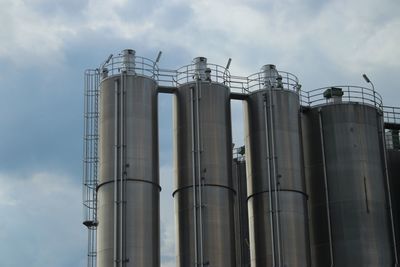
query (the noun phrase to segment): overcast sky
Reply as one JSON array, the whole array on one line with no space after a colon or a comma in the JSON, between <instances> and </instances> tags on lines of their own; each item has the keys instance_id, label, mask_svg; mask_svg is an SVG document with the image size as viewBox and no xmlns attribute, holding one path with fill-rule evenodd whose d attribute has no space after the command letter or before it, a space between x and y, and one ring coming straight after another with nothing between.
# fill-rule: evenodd
<instances>
[{"instance_id":1,"label":"overcast sky","mask_svg":"<svg viewBox=\"0 0 400 267\"><path fill-rule=\"evenodd\" d=\"M399 105L400 43L400 0L279 0L200 0L196 1L170 0L166 1L156 0L137 1L119 0L0 0L0 215L0 266L9 267L84 267L86 259L86 232L82 224L81 196L83 103L83 71L88 68L95 68L111 53L115 54L125 48L135 49L138 55L154 59L160 49L164 52L159 67L174 69L187 64L196 56L206 56L212 63L223 65L232 57L231 74L245 76L257 72L263 64L274 63L278 69L293 73L299 78L304 90L339 84L370 86L360 76L366 72L387 105ZM162 253L163 267L174 266L174 233L172 190L172 137L171 133L172 105L171 95L162 95L159 102L160 122L160 161L162 190ZM242 145L241 103L235 101L233 108L234 142Z\"/></svg>"}]
</instances>

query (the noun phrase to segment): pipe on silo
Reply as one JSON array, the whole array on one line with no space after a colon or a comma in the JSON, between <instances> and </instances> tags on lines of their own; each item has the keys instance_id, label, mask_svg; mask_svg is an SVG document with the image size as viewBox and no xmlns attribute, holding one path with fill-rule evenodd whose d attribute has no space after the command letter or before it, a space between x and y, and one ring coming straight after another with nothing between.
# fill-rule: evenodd
<instances>
[{"instance_id":1,"label":"pipe on silo","mask_svg":"<svg viewBox=\"0 0 400 267\"><path fill-rule=\"evenodd\" d=\"M268 182L269 188L272 188L271 170L270 162L271 158L269 146L269 136L267 126L268 117L267 112L268 104L267 106L267 101L268 100L264 99L264 116L265 130L266 150L267 152L266 159ZM274 211L272 198L272 194L268 194L269 201L270 227L271 240L272 260L272 266L275 266L275 243L274 222Z\"/></svg>"},{"instance_id":2,"label":"pipe on silo","mask_svg":"<svg viewBox=\"0 0 400 267\"><path fill-rule=\"evenodd\" d=\"M277 70L275 65L271 64L267 64L262 67L261 70L263 77L264 85L267 89L269 87L273 87L277 88L278 82L280 76Z\"/></svg>"},{"instance_id":3,"label":"pipe on silo","mask_svg":"<svg viewBox=\"0 0 400 267\"><path fill-rule=\"evenodd\" d=\"M113 198L114 204L114 208L113 215L114 213L113 222L113 267L117 267L118 257L117 259L118 248L117 250L118 236L118 228L117 224L118 210L118 187L116 186L118 183L118 172L117 168L118 164L118 119L117 121L118 115L118 82L116 79L114 82L114 119L115 117L114 124L114 193Z\"/></svg>"},{"instance_id":4,"label":"pipe on silo","mask_svg":"<svg viewBox=\"0 0 400 267\"><path fill-rule=\"evenodd\" d=\"M120 242L119 251L120 252L119 259L121 263L125 261L125 255L124 250L126 249L124 243L125 238L125 234L124 230L125 224L124 210L125 202L125 186L126 182L125 179L125 167L124 169L126 158L124 154L125 148L125 142L124 125L126 121L125 116L124 101L125 103L125 80L124 82L125 77L124 72L121 72L120 79L120 127L120 167L119 165L120 171L120 198L119 203L120 207L120 234L119 238Z\"/></svg>"},{"instance_id":5,"label":"pipe on silo","mask_svg":"<svg viewBox=\"0 0 400 267\"><path fill-rule=\"evenodd\" d=\"M206 72L207 70L207 58L203 57L198 57L193 60L193 61L195 68L195 74L194 79L196 80L200 80L205 81L207 76Z\"/></svg>"},{"instance_id":6,"label":"pipe on silo","mask_svg":"<svg viewBox=\"0 0 400 267\"><path fill-rule=\"evenodd\" d=\"M270 122L271 130L270 128L271 140L272 165L273 184L274 182L275 209L276 217L275 215L276 224L277 244L277 248L278 266L281 266L282 257L281 252L281 244L280 221L280 217L279 196L279 192L278 183L279 185L276 168L276 164L275 160L277 156L275 153L275 142L274 133L275 129L274 124L274 109L272 97L272 87L271 85L267 90L269 94L269 108ZM274 78L279 77L274 65L271 66L274 66L271 70L275 70L274 74L275 74Z\"/></svg>"},{"instance_id":7,"label":"pipe on silo","mask_svg":"<svg viewBox=\"0 0 400 267\"><path fill-rule=\"evenodd\" d=\"M321 109L318 110L319 123L319 127L321 142L321 150L323 169L325 195L326 203L325 201L327 214L328 234L329 241L330 259L330 267L333 267L334 265L333 247L332 240L332 229L331 224L330 207L329 192L327 176L326 164L325 151L324 143L323 126L322 118Z\"/></svg>"},{"instance_id":8,"label":"pipe on silo","mask_svg":"<svg viewBox=\"0 0 400 267\"><path fill-rule=\"evenodd\" d=\"M203 184L201 172L202 172L201 158L202 148L200 136L200 115L199 108L201 96L201 88L199 85L199 80L195 80L196 86L196 121L197 149L196 147L197 153L197 171L198 171L197 175L198 181L197 180L198 185L199 211L199 227L200 245L199 243L200 249L200 266L204 266L204 256L203 237L204 239L203 232L203 203L202 198L203 190Z\"/></svg>"},{"instance_id":9,"label":"pipe on silo","mask_svg":"<svg viewBox=\"0 0 400 267\"><path fill-rule=\"evenodd\" d=\"M123 72L125 72L129 74L135 74L135 66L136 68L135 57L136 53L135 50L130 49L126 49L122 51L122 62L121 67Z\"/></svg>"},{"instance_id":10,"label":"pipe on silo","mask_svg":"<svg viewBox=\"0 0 400 267\"><path fill-rule=\"evenodd\" d=\"M198 263L198 259L197 238L198 235L197 231L197 198L196 179L195 158L196 157L195 142L195 135L193 131L192 131L191 135L192 145L192 180L193 186L192 184L193 198L193 210L196 211L196 212L193 212L194 232L194 261L197 266ZM190 108L192 123L192 129L194 129L194 125L195 121L194 116L194 104L193 106L194 99L193 88L190 88L191 92L190 97L191 101L191 108Z\"/></svg>"}]
</instances>

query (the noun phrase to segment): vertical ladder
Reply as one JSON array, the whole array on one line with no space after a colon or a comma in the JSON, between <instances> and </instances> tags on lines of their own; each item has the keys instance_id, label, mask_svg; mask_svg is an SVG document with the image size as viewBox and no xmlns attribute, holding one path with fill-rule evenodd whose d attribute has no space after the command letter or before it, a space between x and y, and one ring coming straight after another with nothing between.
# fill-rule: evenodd
<instances>
[{"instance_id":1,"label":"vertical ladder","mask_svg":"<svg viewBox=\"0 0 400 267\"><path fill-rule=\"evenodd\" d=\"M96 267L96 241L97 225L98 225L96 212L97 204L97 194L96 190L98 181L98 142L99 138L98 129L98 123L99 111L98 107L99 95L99 81L100 77L98 68L94 70L86 70L84 80L84 123L83 146L83 203L84 213L83 224L87 227L88 231L87 260L87 267Z\"/></svg>"}]
</instances>

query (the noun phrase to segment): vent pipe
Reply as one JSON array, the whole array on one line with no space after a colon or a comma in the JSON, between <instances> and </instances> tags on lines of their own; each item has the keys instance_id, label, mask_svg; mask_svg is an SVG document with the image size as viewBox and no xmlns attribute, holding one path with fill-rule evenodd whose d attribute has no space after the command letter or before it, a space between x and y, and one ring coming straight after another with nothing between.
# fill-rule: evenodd
<instances>
[{"instance_id":1,"label":"vent pipe","mask_svg":"<svg viewBox=\"0 0 400 267\"><path fill-rule=\"evenodd\" d=\"M126 49L122 51L122 71L124 71L129 74L135 74L135 50L130 49Z\"/></svg>"},{"instance_id":2,"label":"vent pipe","mask_svg":"<svg viewBox=\"0 0 400 267\"><path fill-rule=\"evenodd\" d=\"M195 70L194 79L197 80L207 80L207 76L208 78L210 75L211 70L207 69L207 58L203 57L197 57L193 59L193 62L195 66Z\"/></svg>"},{"instance_id":3,"label":"vent pipe","mask_svg":"<svg viewBox=\"0 0 400 267\"><path fill-rule=\"evenodd\" d=\"M278 87L279 80L282 80L277 70L275 65L271 64L266 64L268 65L265 65L261 68L262 76L264 82L264 86L268 88Z\"/></svg>"}]
</instances>

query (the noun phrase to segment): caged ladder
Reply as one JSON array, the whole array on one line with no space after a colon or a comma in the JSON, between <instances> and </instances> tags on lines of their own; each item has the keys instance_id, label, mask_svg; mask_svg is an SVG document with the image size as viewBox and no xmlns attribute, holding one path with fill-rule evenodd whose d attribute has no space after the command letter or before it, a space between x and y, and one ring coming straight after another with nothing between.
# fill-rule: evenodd
<instances>
[{"instance_id":1,"label":"caged ladder","mask_svg":"<svg viewBox=\"0 0 400 267\"><path fill-rule=\"evenodd\" d=\"M99 82L100 78L99 69L93 70L86 70L84 80L84 122L83 145L83 209L83 224L87 227L88 231L87 260L87 267L96 267L96 233L98 224L96 211L97 205L97 193L96 189L98 181L98 142L99 138L98 129L98 122L99 112L98 108L99 94Z\"/></svg>"}]
</instances>

